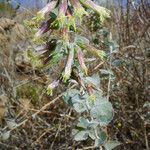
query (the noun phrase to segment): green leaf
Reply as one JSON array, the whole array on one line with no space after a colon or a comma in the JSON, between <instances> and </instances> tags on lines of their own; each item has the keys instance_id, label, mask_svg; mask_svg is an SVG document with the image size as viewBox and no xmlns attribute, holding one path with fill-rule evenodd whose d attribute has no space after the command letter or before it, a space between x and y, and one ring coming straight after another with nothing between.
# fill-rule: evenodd
<instances>
[{"instance_id":1,"label":"green leaf","mask_svg":"<svg viewBox=\"0 0 150 150\"><path fill-rule=\"evenodd\" d=\"M98 74L94 74L94 75L90 77L86 77L85 79L87 84L90 84L88 83L92 84L97 87L98 86L100 85L100 78Z\"/></svg>"},{"instance_id":2,"label":"green leaf","mask_svg":"<svg viewBox=\"0 0 150 150\"><path fill-rule=\"evenodd\" d=\"M94 130L99 124L99 122L95 120L93 120L89 122L89 127L93 128Z\"/></svg>"},{"instance_id":3,"label":"green leaf","mask_svg":"<svg viewBox=\"0 0 150 150\"><path fill-rule=\"evenodd\" d=\"M64 102L66 102L69 106L73 106L73 104L71 98L66 94L67 95L64 94L63 98Z\"/></svg>"},{"instance_id":4,"label":"green leaf","mask_svg":"<svg viewBox=\"0 0 150 150\"><path fill-rule=\"evenodd\" d=\"M97 132L98 137L95 139L95 147L98 147L104 143L107 139L107 135L104 131L98 130L98 134Z\"/></svg>"},{"instance_id":5,"label":"green leaf","mask_svg":"<svg viewBox=\"0 0 150 150\"><path fill-rule=\"evenodd\" d=\"M52 23L55 19L56 21L57 16L54 12L50 12L49 16L52 20Z\"/></svg>"},{"instance_id":6,"label":"green leaf","mask_svg":"<svg viewBox=\"0 0 150 150\"><path fill-rule=\"evenodd\" d=\"M89 130L89 137L94 140L96 139L96 137L94 129L90 129L92 130Z\"/></svg>"},{"instance_id":7,"label":"green leaf","mask_svg":"<svg viewBox=\"0 0 150 150\"><path fill-rule=\"evenodd\" d=\"M94 96L95 94L96 99L94 103L95 107L96 106L102 103L103 102L108 102L107 98L103 96L101 91L94 91Z\"/></svg>"},{"instance_id":8,"label":"green leaf","mask_svg":"<svg viewBox=\"0 0 150 150\"><path fill-rule=\"evenodd\" d=\"M10 131L6 131L8 132L4 132L1 136L2 141L5 141L9 139L10 137Z\"/></svg>"},{"instance_id":9,"label":"green leaf","mask_svg":"<svg viewBox=\"0 0 150 150\"><path fill-rule=\"evenodd\" d=\"M143 108L147 108L150 109L150 102L146 101L143 106Z\"/></svg>"},{"instance_id":10,"label":"green leaf","mask_svg":"<svg viewBox=\"0 0 150 150\"><path fill-rule=\"evenodd\" d=\"M83 103L79 103L81 102L73 104L74 109L79 113L81 113L87 110L87 108L85 104Z\"/></svg>"},{"instance_id":11,"label":"green leaf","mask_svg":"<svg viewBox=\"0 0 150 150\"><path fill-rule=\"evenodd\" d=\"M89 44L89 40L86 38L82 36L78 35L76 35L75 39L75 43L77 43L77 45L88 44Z\"/></svg>"},{"instance_id":12,"label":"green leaf","mask_svg":"<svg viewBox=\"0 0 150 150\"><path fill-rule=\"evenodd\" d=\"M72 134L74 135L74 139L77 141L82 141L87 139L88 137L88 131L84 130L86 131L80 131L76 129L73 129Z\"/></svg>"},{"instance_id":13,"label":"green leaf","mask_svg":"<svg viewBox=\"0 0 150 150\"><path fill-rule=\"evenodd\" d=\"M71 106L73 106L73 104L75 101L79 101L79 96L77 96L81 93L79 91L75 89L70 89L72 90L68 90L68 91L64 93L63 98L66 103Z\"/></svg>"},{"instance_id":14,"label":"green leaf","mask_svg":"<svg viewBox=\"0 0 150 150\"><path fill-rule=\"evenodd\" d=\"M88 128L90 122L89 121L89 120L82 117L79 118L79 123L76 125L79 127L86 129Z\"/></svg>"},{"instance_id":15,"label":"green leaf","mask_svg":"<svg viewBox=\"0 0 150 150\"><path fill-rule=\"evenodd\" d=\"M101 126L105 126L109 124L108 123L113 119L113 109L111 103L107 101L100 101L99 104L93 107L90 112L92 118L93 117L95 120L99 122Z\"/></svg>"},{"instance_id":16,"label":"green leaf","mask_svg":"<svg viewBox=\"0 0 150 150\"><path fill-rule=\"evenodd\" d=\"M120 145L120 142L116 141L107 141L104 145L105 149L108 150L112 150L119 145Z\"/></svg>"}]
</instances>

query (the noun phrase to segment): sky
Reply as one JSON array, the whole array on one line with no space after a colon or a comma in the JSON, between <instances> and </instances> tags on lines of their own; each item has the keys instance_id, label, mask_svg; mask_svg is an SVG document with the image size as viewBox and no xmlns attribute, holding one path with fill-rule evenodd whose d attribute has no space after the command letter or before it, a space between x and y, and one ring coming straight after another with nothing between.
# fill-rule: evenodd
<instances>
[{"instance_id":1,"label":"sky","mask_svg":"<svg viewBox=\"0 0 150 150\"><path fill-rule=\"evenodd\" d=\"M18 3L23 7L27 8L31 8L32 6L32 8L37 7L43 7L46 3L47 0L11 0L13 5L14 6L18 4Z\"/></svg>"},{"instance_id":2,"label":"sky","mask_svg":"<svg viewBox=\"0 0 150 150\"><path fill-rule=\"evenodd\" d=\"M32 7L30 6L35 7L36 5L36 4L40 6L44 6L44 4L45 4L47 0L12 0L12 1L13 4L18 3L19 3L23 6L28 7ZM96 0L100 2L106 1L108 0ZM124 1L124 5L125 4L127 0L122 0ZM4 0L4 1L5 1L6 0Z\"/></svg>"},{"instance_id":3,"label":"sky","mask_svg":"<svg viewBox=\"0 0 150 150\"><path fill-rule=\"evenodd\" d=\"M44 7L45 3L46 5L47 0L10 0L12 4L14 7L18 5L16 4L21 4L22 7L21 7L23 10L23 7L28 8L38 8L36 7L40 8ZM94 0L101 3L102 2L107 2L110 0ZM125 6L127 0L123 0ZM3 1L4 2L7 0L0 0L1 3ZM115 0L117 1L119 0Z\"/></svg>"}]
</instances>

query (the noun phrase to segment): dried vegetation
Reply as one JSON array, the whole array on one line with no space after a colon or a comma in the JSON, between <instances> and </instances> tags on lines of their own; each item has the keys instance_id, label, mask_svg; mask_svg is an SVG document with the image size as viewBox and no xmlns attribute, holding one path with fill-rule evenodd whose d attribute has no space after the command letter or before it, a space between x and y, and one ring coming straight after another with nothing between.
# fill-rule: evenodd
<instances>
[{"instance_id":1,"label":"dried vegetation","mask_svg":"<svg viewBox=\"0 0 150 150\"><path fill-rule=\"evenodd\" d=\"M20 24L13 20L5 18L0 18L0 96L0 133L2 137L0 144L1 149L45 149L58 150L75 149L79 148L84 149L92 149L90 146L91 141L81 142L74 142L70 134L73 126L76 121L77 115L72 109L67 107L61 99L62 93L65 89L63 85L54 92L54 96L50 97L45 94L45 85L53 79L51 78L58 75L56 68L44 71L35 70L31 64L24 58L22 50L24 51L30 43L27 39L28 35L28 31ZM117 52L112 53L112 63L111 68L115 77L110 84L110 98L115 110L115 117L108 128L109 135L114 139L118 139L122 144L114 149L119 150L149 150L150 144L150 72L150 8L149 4L141 0L139 7L135 10L132 5L128 2L126 11L119 7L113 7L112 11L113 13L112 19L108 26L111 30L113 39L117 41L119 49ZM93 71L109 67L106 62L98 62L92 65ZM103 78L102 75L101 87L107 94L109 78ZM86 32L87 36L94 35L96 31ZM7 133L8 129L11 130L11 134ZM99 43L100 47L104 44Z\"/></svg>"}]
</instances>

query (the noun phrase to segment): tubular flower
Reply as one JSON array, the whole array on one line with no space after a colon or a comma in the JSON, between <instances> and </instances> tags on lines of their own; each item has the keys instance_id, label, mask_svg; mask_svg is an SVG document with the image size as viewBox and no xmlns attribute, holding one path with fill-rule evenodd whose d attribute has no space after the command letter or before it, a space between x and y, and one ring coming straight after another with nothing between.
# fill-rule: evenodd
<instances>
[{"instance_id":1,"label":"tubular flower","mask_svg":"<svg viewBox=\"0 0 150 150\"><path fill-rule=\"evenodd\" d=\"M70 78L72 66L74 57L74 49L72 48L73 49L69 49L69 55L67 61L67 65L66 63L65 70L63 75L63 79L66 83L66 79L67 80Z\"/></svg>"},{"instance_id":2,"label":"tubular flower","mask_svg":"<svg viewBox=\"0 0 150 150\"><path fill-rule=\"evenodd\" d=\"M59 24L60 27L64 27L62 26L67 25L67 19L66 14L68 5L67 0L62 0L60 5L59 8L58 16L57 20Z\"/></svg>"},{"instance_id":3,"label":"tubular flower","mask_svg":"<svg viewBox=\"0 0 150 150\"><path fill-rule=\"evenodd\" d=\"M43 34L50 30L50 24L52 23L50 18L48 21L42 23L39 29L35 35L37 37L39 37Z\"/></svg>"},{"instance_id":4,"label":"tubular flower","mask_svg":"<svg viewBox=\"0 0 150 150\"><path fill-rule=\"evenodd\" d=\"M93 88L90 84L88 85L87 86L87 90L89 95L93 95L94 91L93 93Z\"/></svg>"},{"instance_id":5,"label":"tubular flower","mask_svg":"<svg viewBox=\"0 0 150 150\"><path fill-rule=\"evenodd\" d=\"M48 85L47 90L47 94L51 96L53 95L53 91L59 84L60 80L55 80L50 84Z\"/></svg>"},{"instance_id":6,"label":"tubular flower","mask_svg":"<svg viewBox=\"0 0 150 150\"><path fill-rule=\"evenodd\" d=\"M44 54L47 50L48 49L48 45L46 44L47 45L42 45L35 48L35 51L40 55Z\"/></svg>"},{"instance_id":7,"label":"tubular flower","mask_svg":"<svg viewBox=\"0 0 150 150\"><path fill-rule=\"evenodd\" d=\"M99 14L100 16L101 21L103 22L105 18L110 18L110 11L107 9L96 4L90 0L80 0L81 3L85 6L93 10Z\"/></svg>"},{"instance_id":8,"label":"tubular flower","mask_svg":"<svg viewBox=\"0 0 150 150\"><path fill-rule=\"evenodd\" d=\"M74 27L72 28L76 31L75 17L71 15L72 14L68 11L67 12L68 25L68 29L70 29L70 27Z\"/></svg>"},{"instance_id":9,"label":"tubular flower","mask_svg":"<svg viewBox=\"0 0 150 150\"><path fill-rule=\"evenodd\" d=\"M79 46L77 49L77 55L79 63L81 67L84 71L87 76L87 73L88 69L87 68L84 61L84 56L82 51Z\"/></svg>"},{"instance_id":10,"label":"tubular flower","mask_svg":"<svg viewBox=\"0 0 150 150\"><path fill-rule=\"evenodd\" d=\"M52 40L48 42L44 45L37 46L35 49L37 53L38 52L52 49L56 46L57 40L56 39L52 39Z\"/></svg>"},{"instance_id":11,"label":"tubular flower","mask_svg":"<svg viewBox=\"0 0 150 150\"><path fill-rule=\"evenodd\" d=\"M52 39L52 40L48 42L44 45L39 46L35 48L35 51L39 54L41 59L42 59L44 64L48 64L46 63L49 62L52 56L51 55L54 50L55 50L57 42L55 39Z\"/></svg>"},{"instance_id":12,"label":"tubular flower","mask_svg":"<svg viewBox=\"0 0 150 150\"><path fill-rule=\"evenodd\" d=\"M46 14L52 11L55 7L57 3L57 1L52 1L50 2L42 9L38 12L38 16L39 15L42 17L40 18L44 18Z\"/></svg>"},{"instance_id":13,"label":"tubular flower","mask_svg":"<svg viewBox=\"0 0 150 150\"><path fill-rule=\"evenodd\" d=\"M64 42L68 42L69 40L68 32L67 28L62 28L61 31L61 37Z\"/></svg>"},{"instance_id":14,"label":"tubular flower","mask_svg":"<svg viewBox=\"0 0 150 150\"><path fill-rule=\"evenodd\" d=\"M71 0L71 3L74 8L74 16L78 18L79 18L80 22L82 19L83 15L88 15L88 14L81 5L79 1L77 0Z\"/></svg>"}]
</instances>

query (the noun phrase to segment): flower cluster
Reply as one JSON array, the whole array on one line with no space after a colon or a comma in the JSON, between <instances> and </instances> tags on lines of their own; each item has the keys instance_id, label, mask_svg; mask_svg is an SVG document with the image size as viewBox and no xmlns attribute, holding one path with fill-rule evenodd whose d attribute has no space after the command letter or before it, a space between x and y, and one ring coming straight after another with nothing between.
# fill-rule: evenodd
<instances>
[{"instance_id":1,"label":"flower cluster","mask_svg":"<svg viewBox=\"0 0 150 150\"><path fill-rule=\"evenodd\" d=\"M42 23L41 27L40 27L37 35L43 34L44 33L52 28L57 24L59 28L66 28L69 30L72 26L72 28L76 29L76 24L77 24L82 21L82 19L84 15L88 15L88 13L85 8L91 9L100 15L100 17L102 20L103 22L104 18L106 18L110 17L110 11L105 8L95 4L95 3L90 0L55 0L57 1L52 1L47 4L43 9L38 12L36 17L32 18L38 22L41 21L45 19L47 14L54 13L55 11L56 16L55 18L51 18L47 21L43 23ZM44 32L39 32L42 30Z\"/></svg>"},{"instance_id":2,"label":"flower cluster","mask_svg":"<svg viewBox=\"0 0 150 150\"><path fill-rule=\"evenodd\" d=\"M105 55L106 54L102 51L97 49L89 44L85 43L85 41L81 39L77 40L75 40L76 38L71 36L78 34L77 33L77 26L79 29L79 26L82 22L83 17L88 15L88 13L87 9L90 9L99 14L101 21L105 20L103 19L109 17L110 13L108 10L103 7L97 5L93 2L90 0L53 0L47 4L43 9L38 12L36 17L33 18L29 25L31 25L30 27L34 28L34 41L38 41L37 39L42 39L42 36L43 38L46 32L48 36L48 38L46 38L51 40L47 42L40 42L39 45L35 49L38 54L39 54L41 59L43 59L44 64L48 64L48 62L57 57L58 61L60 58L60 56L64 56L62 58L62 59L67 58L66 64L64 68L64 72L62 74L62 80L66 82L70 77L75 60L77 60L77 61L81 68L83 72L87 75L88 73L88 69L85 63L84 55L83 50L85 50L93 55L102 59ZM51 84L50 84L48 88L50 92L50 94L52 93L52 89L56 87L57 86L54 86L59 84L59 82L55 82ZM63 55L58 55L61 53L63 53ZM51 36L49 36L50 33ZM48 18L47 20L45 19ZM67 53L67 57L66 56Z\"/></svg>"}]
</instances>

